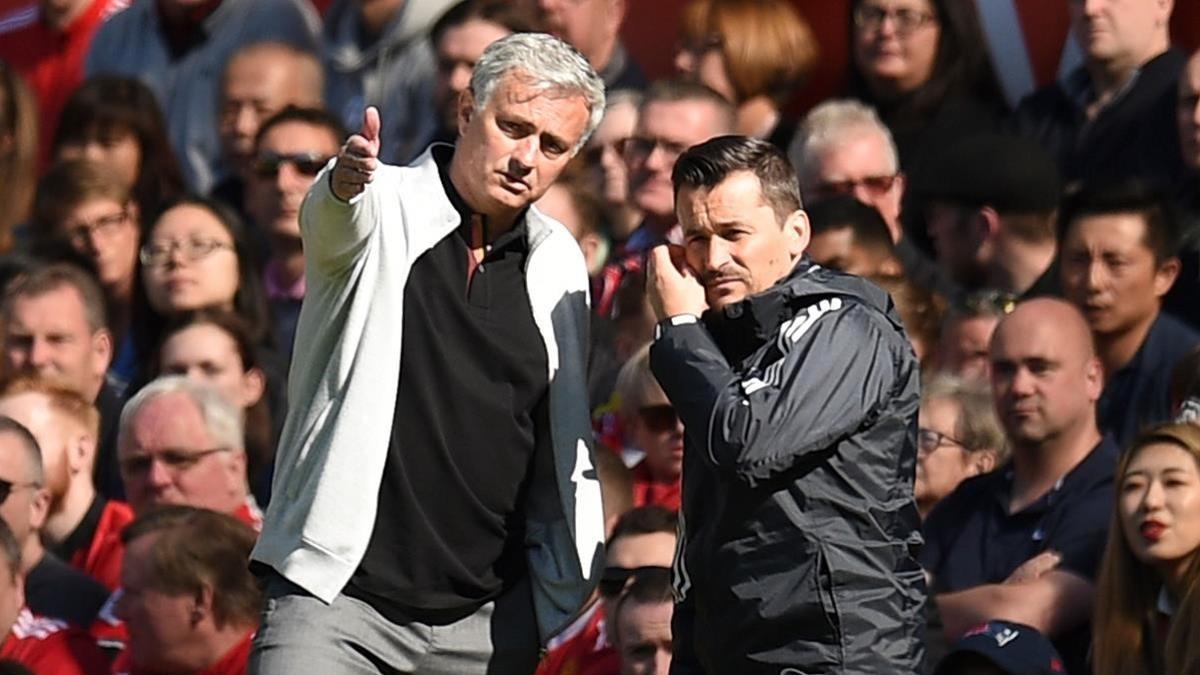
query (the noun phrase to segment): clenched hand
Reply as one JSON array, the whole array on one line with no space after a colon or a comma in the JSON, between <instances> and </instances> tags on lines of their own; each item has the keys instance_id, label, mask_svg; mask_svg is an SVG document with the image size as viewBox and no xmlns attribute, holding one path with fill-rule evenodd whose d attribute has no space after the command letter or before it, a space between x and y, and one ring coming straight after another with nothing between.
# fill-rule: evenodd
<instances>
[{"instance_id":1,"label":"clenched hand","mask_svg":"<svg viewBox=\"0 0 1200 675\"><path fill-rule=\"evenodd\" d=\"M380 119L378 110L374 106L365 108L361 133L351 135L339 152L330 178L332 191L340 199L348 201L364 191L367 184L371 182L379 163L378 156L380 148Z\"/></svg>"}]
</instances>

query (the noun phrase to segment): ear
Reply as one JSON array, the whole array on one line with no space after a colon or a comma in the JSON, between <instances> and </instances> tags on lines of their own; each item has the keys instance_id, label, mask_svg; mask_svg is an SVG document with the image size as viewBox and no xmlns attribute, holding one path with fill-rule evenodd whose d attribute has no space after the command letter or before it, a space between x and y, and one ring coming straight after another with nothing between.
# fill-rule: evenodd
<instances>
[{"instance_id":1,"label":"ear","mask_svg":"<svg viewBox=\"0 0 1200 675\"><path fill-rule=\"evenodd\" d=\"M50 507L51 498L49 489L42 487L32 491L30 503L30 526L32 531L36 532L40 531L47 519Z\"/></svg>"},{"instance_id":2,"label":"ear","mask_svg":"<svg viewBox=\"0 0 1200 675\"><path fill-rule=\"evenodd\" d=\"M609 2L608 23L608 28L614 34L619 32L627 11L627 4L625 0L612 0Z\"/></svg>"},{"instance_id":3,"label":"ear","mask_svg":"<svg viewBox=\"0 0 1200 675\"><path fill-rule=\"evenodd\" d=\"M103 377L107 371L112 359L114 351L111 334L107 328L101 328L94 333L92 337L92 350L96 360L95 367L99 376Z\"/></svg>"},{"instance_id":4,"label":"ear","mask_svg":"<svg viewBox=\"0 0 1200 675\"><path fill-rule=\"evenodd\" d=\"M971 452L969 456L970 459L969 466L970 475L976 475L986 473L991 471L995 468L997 461L997 456L995 452L989 449L979 449Z\"/></svg>"},{"instance_id":5,"label":"ear","mask_svg":"<svg viewBox=\"0 0 1200 675\"><path fill-rule=\"evenodd\" d=\"M79 433L69 439L67 451L67 464L71 477L85 472L90 475L94 466L96 446L96 441L87 434Z\"/></svg>"},{"instance_id":6,"label":"ear","mask_svg":"<svg viewBox=\"0 0 1200 675\"><path fill-rule=\"evenodd\" d=\"M811 228L809 219L806 212L802 209L797 209L788 216L784 223L783 228L787 241L789 257L793 260L799 258L808 247L811 239Z\"/></svg>"},{"instance_id":7,"label":"ear","mask_svg":"<svg viewBox=\"0 0 1200 675\"><path fill-rule=\"evenodd\" d=\"M1171 257L1159 265L1155 272L1154 287L1154 293L1156 297L1161 298L1171 289L1177 278L1180 270L1181 264L1177 257Z\"/></svg>"},{"instance_id":8,"label":"ear","mask_svg":"<svg viewBox=\"0 0 1200 675\"><path fill-rule=\"evenodd\" d=\"M877 271L880 276L891 277L898 277L903 275L903 268L897 259L892 255L887 255L880 263Z\"/></svg>"},{"instance_id":9,"label":"ear","mask_svg":"<svg viewBox=\"0 0 1200 675\"><path fill-rule=\"evenodd\" d=\"M1000 216L995 209L989 206L983 206L976 211L972 220L981 241L986 241L995 238L999 233L1001 226L1001 220Z\"/></svg>"},{"instance_id":10,"label":"ear","mask_svg":"<svg viewBox=\"0 0 1200 675\"><path fill-rule=\"evenodd\" d=\"M206 618L212 616L213 602L214 593L212 587L208 584L203 584L196 592L194 596L194 602L191 613L190 618L193 629Z\"/></svg>"},{"instance_id":11,"label":"ear","mask_svg":"<svg viewBox=\"0 0 1200 675\"><path fill-rule=\"evenodd\" d=\"M1103 366L1098 358L1094 356L1090 358L1085 366L1085 376L1086 390L1090 401L1094 402L1098 401L1104 386L1104 373Z\"/></svg>"},{"instance_id":12,"label":"ear","mask_svg":"<svg viewBox=\"0 0 1200 675\"><path fill-rule=\"evenodd\" d=\"M140 231L141 215L140 208L136 201L131 199L126 205L125 207L130 222Z\"/></svg>"},{"instance_id":13,"label":"ear","mask_svg":"<svg viewBox=\"0 0 1200 675\"><path fill-rule=\"evenodd\" d=\"M243 374L242 378L241 395L241 404L243 408L248 408L259 402L265 393L266 380L265 375L261 369L257 368L252 368Z\"/></svg>"},{"instance_id":14,"label":"ear","mask_svg":"<svg viewBox=\"0 0 1200 675\"><path fill-rule=\"evenodd\" d=\"M474 105L475 101L473 93L469 87L462 91L459 97L457 112L457 120L458 134L460 138L464 135L466 129L473 117L474 113Z\"/></svg>"}]
</instances>

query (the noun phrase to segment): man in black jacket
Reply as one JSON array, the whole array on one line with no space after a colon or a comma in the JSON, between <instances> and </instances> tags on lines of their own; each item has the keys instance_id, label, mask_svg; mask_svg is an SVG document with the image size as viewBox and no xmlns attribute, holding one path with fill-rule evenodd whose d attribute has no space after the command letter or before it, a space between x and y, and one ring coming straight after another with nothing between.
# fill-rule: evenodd
<instances>
[{"instance_id":1,"label":"man in black jacket","mask_svg":"<svg viewBox=\"0 0 1200 675\"><path fill-rule=\"evenodd\" d=\"M652 252L648 289L661 329L651 352L651 367L686 426L681 537L676 562L675 673L913 673L920 667L925 584L912 552L920 542L913 492L919 367L886 293L867 282L820 267L803 255L811 234L793 172L783 155L765 142L738 137L720 137L689 149L674 166L676 205L686 244L679 256L660 246Z\"/></svg>"}]
</instances>

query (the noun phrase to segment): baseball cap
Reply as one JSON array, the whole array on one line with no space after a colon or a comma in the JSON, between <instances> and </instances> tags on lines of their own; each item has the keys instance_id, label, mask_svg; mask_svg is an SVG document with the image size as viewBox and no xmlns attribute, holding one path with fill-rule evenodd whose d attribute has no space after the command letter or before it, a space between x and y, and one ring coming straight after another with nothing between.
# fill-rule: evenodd
<instances>
[{"instance_id":1,"label":"baseball cap","mask_svg":"<svg viewBox=\"0 0 1200 675\"><path fill-rule=\"evenodd\" d=\"M1066 673L1061 658L1048 639L1034 628L1018 623L997 620L993 620L968 631L956 642L934 671L934 675L955 675L962 662L970 659L972 655L982 656L1009 675L1053 675Z\"/></svg>"}]
</instances>

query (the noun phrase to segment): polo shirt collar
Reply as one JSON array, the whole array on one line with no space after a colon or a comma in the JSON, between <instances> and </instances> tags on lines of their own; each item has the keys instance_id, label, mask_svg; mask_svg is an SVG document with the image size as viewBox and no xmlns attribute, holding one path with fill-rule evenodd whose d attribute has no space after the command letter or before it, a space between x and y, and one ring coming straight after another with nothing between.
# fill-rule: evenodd
<instances>
[{"instance_id":1,"label":"polo shirt collar","mask_svg":"<svg viewBox=\"0 0 1200 675\"><path fill-rule=\"evenodd\" d=\"M1068 499L1077 494L1085 493L1097 485L1111 480L1119 452L1118 446L1112 436L1105 434L1101 440L1085 458L1064 475L1059 478L1051 489L1020 511L1011 515L1015 517L1046 513L1063 499ZM1012 491L1014 472L1011 461L1003 471L1003 481L1000 490L995 491L995 498L1007 513Z\"/></svg>"}]
</instances>

